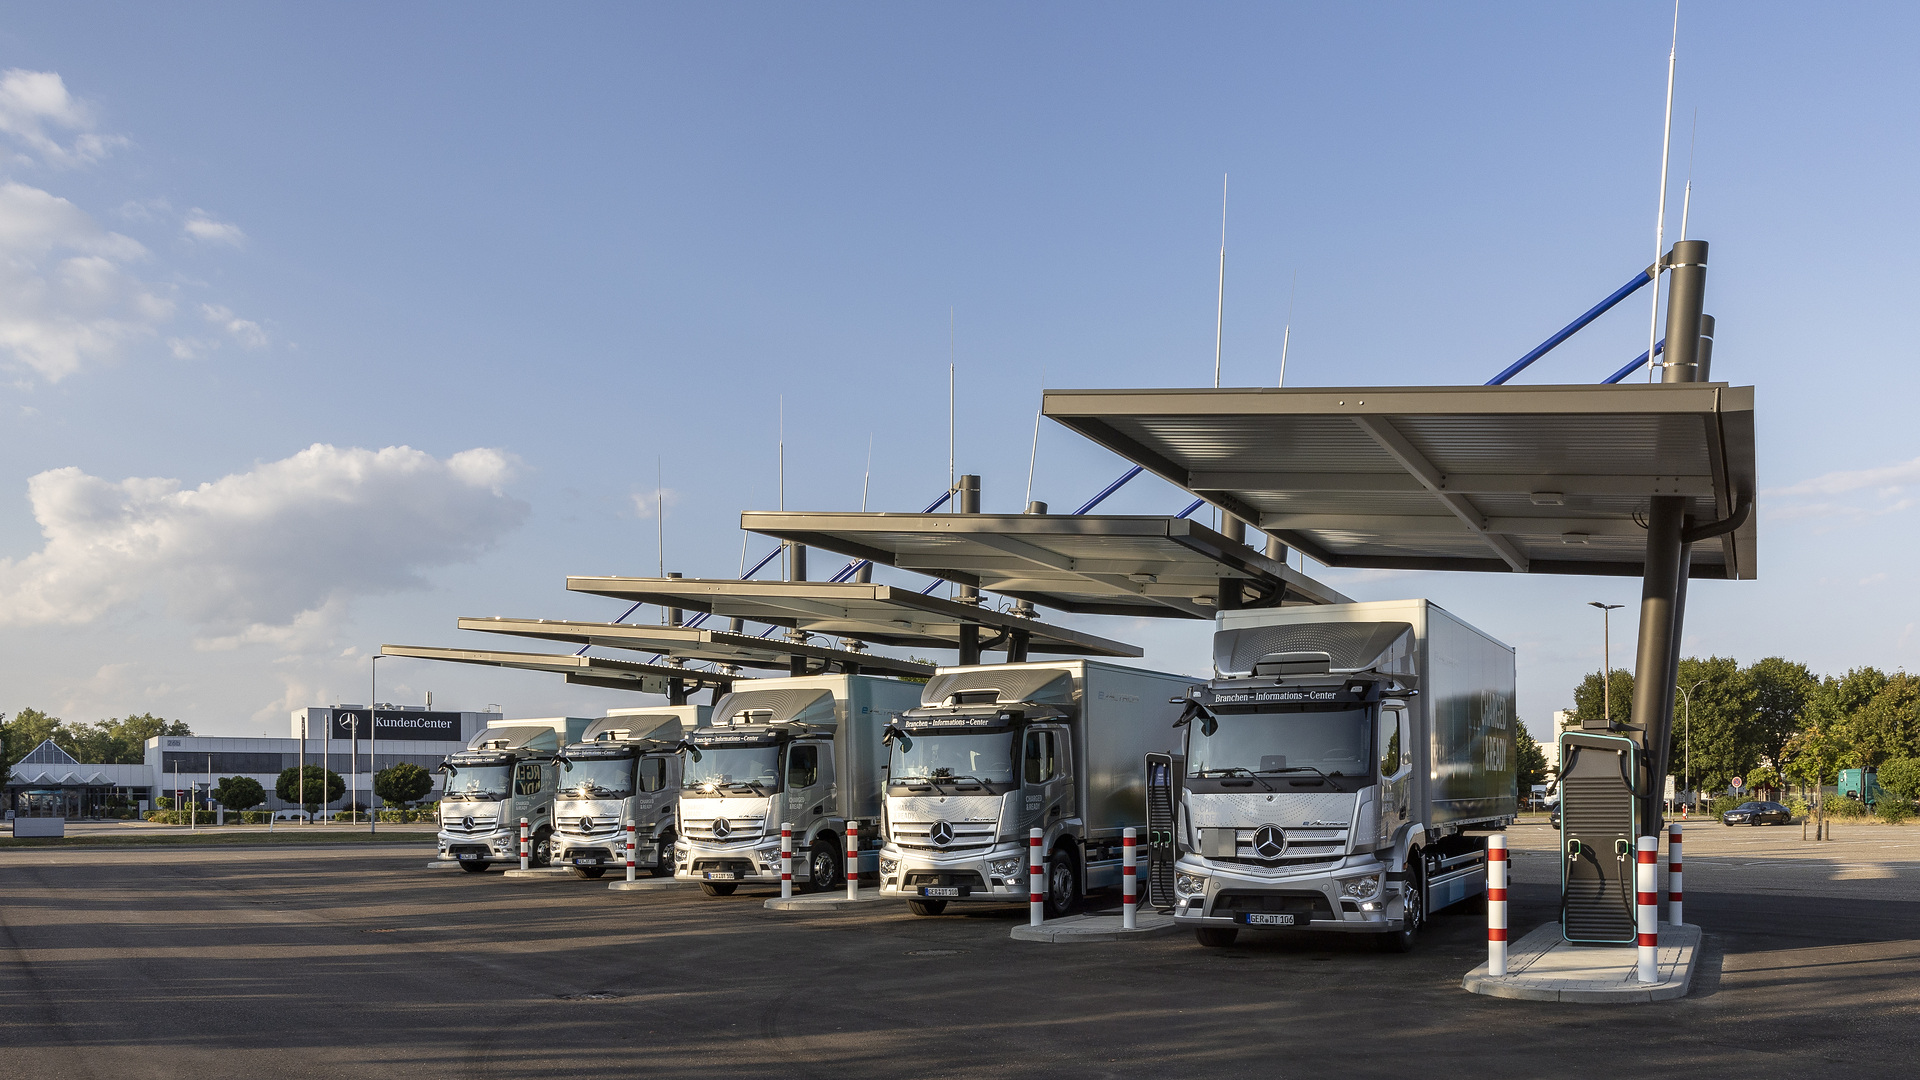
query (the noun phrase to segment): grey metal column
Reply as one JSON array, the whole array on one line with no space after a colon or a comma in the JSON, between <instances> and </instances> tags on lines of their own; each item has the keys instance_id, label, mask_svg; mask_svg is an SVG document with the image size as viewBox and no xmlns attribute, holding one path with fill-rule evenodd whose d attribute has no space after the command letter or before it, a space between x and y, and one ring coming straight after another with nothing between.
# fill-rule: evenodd
<instances>
[{"instance_id":1,"label":"grey metal column","mask_svg":"<svg viewBox=\"0 0 1920 1080\"><path fill-rule=\"evenodd\" d=\"M1690 382L1698 381L1708 244L1705 240L1682 240L1673 245L1671 253L1666 344L1661 373L1662 383Z\"/></svg>"},{"instance_id":2,"label":"grey metal column","mask_svg":"<svg viewBox=\"0 0 1920 1080\"><path fill-rule=\"evenodd\" d=\"M1269 536L1266 541L1265 548L1265 553L1268 558L1285 565L1290 555L1290 550L1288 546L1277 538Z\"/></svg>"},{"instance_id":3,"label":"grey metal column","mask_svg":"<svg viewBox=\"0 0 1920 1080\"><path fill-rule=\"evenodd\" d=\"M1710 371L1715 331L1715 318L1709 314L1702 314L1701 319L1701 339L1696 371L1697 377L1696 381L1705 382L1711 381Z\"/></svg>"},{"instance_id":4,"label":"grey metal column","mask_svg":"<svg viewBox=\"0 0 1920 1080\"><path fill-rule=\"evenodd\" d=\"M668 607L665 613L667 626L677 627L683 625L683 609L676 607ZM679 579L683 577L682 572L667 572L666 577L670 579Z\"/></svg>"},{"instance_id":5,"label":"grey metal column","mask_svg":"<svg viewBox=\"0 0 1920 1080\"><path fill-rule=\"evenodd\" d=\"M957 664L962 665L972 665L981 663L981 652L979 644L979 627L977 623L961 625L958 630L958 649ZM980 514L980 476L971 474L958 477L957 507L959 514ZM960 588L959 600L963 603L976 605L980 602L978 588L964 585Z\"/></svg>"},{"instance_id":6,"label":"grey metal column","mask_svg":"<svg viewBox=\"0 0 1920 1080\"><path fill-rule=\"evenodd\" d=\"M1680 571L1682 563L1685 496L1654 496L1650 500L1631 721L1640 728L1646 768L1636 782L1643 785L1640 835L1656 835L1661 827L1662 774L1654 771L1670 739L1676 641L1680 631L1679 616Z\"/></svg>"},{"instance_id":7,"label":"grey metal column","mask_svg":"<svg viewBox=\"0 0 1920 1080\"><path fill-rule=\"evenodd\" d=\"M789 581L803 581L807 580L806 561L806 545L788 542L790 565ZM792 677L799 677L808 674L806 658L795 655L790 657L789 672ZM790 628L786 634L789 641L804 642L806 634L796 628Z\"/></svg>"}]
</instances>

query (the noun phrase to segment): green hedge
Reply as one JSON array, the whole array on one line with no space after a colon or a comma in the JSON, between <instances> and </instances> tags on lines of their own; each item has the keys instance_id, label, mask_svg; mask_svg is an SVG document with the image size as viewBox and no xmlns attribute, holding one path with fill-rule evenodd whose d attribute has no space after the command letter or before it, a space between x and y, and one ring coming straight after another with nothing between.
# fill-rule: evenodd
<instances>
[{"instance_id":1,"label":"green hedge","mask_svg":"<svg viewBox=\"0 0 1920 1080\"><path fill-rule=\"evenodd\" d=\"M1914 807L1912 803L1883 790L1878 798L1875 809L1875 816L1881 820L1891 824L1897 824L1908 820L1914 816Z\"/></svg>"},{"instance_id":2,"label":"green hedge","mask_svg":"<svg viewBox=\"0 0 1920 1080\"><path fill-rule=\"evenodd\" d=\"M1836 819L1865 819L1868 815L1868 810L1860 801L1837 796L1833 796L1823 799L1823 812L1826 817Z\"/></svg>"}]
</instances>

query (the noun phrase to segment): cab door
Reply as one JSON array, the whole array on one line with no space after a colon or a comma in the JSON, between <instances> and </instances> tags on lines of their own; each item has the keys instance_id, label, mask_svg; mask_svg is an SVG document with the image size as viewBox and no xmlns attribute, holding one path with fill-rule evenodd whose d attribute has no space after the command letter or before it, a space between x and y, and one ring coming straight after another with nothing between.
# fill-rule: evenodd
<instances>
[{"instance_id":1,"label":"cab door","mask_svg":"<svg viewBox=\"0 0 1920 1080\"><path fill-rule=\"evenodd\" d=\"M1050 829L1063 818L1072 814L1072 796L1073 788L1070 757L1071 752L1069 732L1061 727L1037 727L1028 729L1023 738L1022 763L1023 814L1028 828Z\"/></svg>"},{"instance_id":2,"label":"cab door","mask_svg":"<svg viewBox=\"0 0 1920 1080\"><path fill-rule=\"evenodd\" d=\"M783 787L784 820L794 823L796 834L804 835L804 831L820 818L835 816L836 808L832 793L834 767L832 744L826 741L802 740L787 744ZM768 821L768 831L778 830L781 821Z\"/></svg>"},{"instance_id":3,"label":"cab door","mask_svg":"<svg viewBox=\"0 0 1920 1080\"><path fill-rule=\"evenodd\" d=\"M1378 728L1380 760L1381 796L1379 838L1382 842L1395 835L1407 819L1413 758L1411 729L1407 710L1396 702L1382 706Z\"/></svg>"},{"instance_id":4,"label":"cab door","mask_svg":"<svg viewBox=\"0 0 1920 1080\"><path fill-rule=\"evenodd\" d=\"M656 756L643 756L636 761L634 816L637 828L651 830L670 804L667 789L669 778L668 758Z\"/></svg>"}]
</instances>

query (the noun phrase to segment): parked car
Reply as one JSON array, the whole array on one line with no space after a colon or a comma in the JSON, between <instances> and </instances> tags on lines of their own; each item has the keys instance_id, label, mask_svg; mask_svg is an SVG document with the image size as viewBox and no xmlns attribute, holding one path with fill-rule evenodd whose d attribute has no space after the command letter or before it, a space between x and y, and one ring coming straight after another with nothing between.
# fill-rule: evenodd
<instances>
[{"instance_id":1,"label":"parked car","mask_svg":"<svg viewBox=\"0 0 1920 1080\"><path fill-rule=\"evenodd\" d=\"M1550 804L1550 825L1557 830L1561 827L1561 805L1560 800L1556 797Z\"/></svg>"},{"instance_id":2,"label":"parked car","mask_svg":"<svg viewBox=\"0 0 1920 1080\"><path fill-rule=\"evenodd\" d=\"M1723 825L1729 826L1744 824L1755 826L1766 824L1785 825L1791 823L1793 815L1787 807L1776 802L1753 801L1742 804L1722 814Z\"/></svg>"}]
</instances>

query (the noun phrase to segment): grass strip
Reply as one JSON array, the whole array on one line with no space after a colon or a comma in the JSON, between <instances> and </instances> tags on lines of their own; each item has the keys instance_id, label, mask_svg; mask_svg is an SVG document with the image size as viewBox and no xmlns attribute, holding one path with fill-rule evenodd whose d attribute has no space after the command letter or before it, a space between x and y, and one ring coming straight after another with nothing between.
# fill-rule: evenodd
<instances>
[{"instance_id":1,"label":"grass strip","mask_svg":"<svg viewBox=\"0 0 1920 1080\"><path fill-rule=\"evenodd\" d=\"M119 835L15 838L0 836L0 849L50 847L123 847L134 848L158 846L291 846L307 844L400 843L417 843L424 847L435 846L436 833L428 832L381 832L370 835L364 832L324 832L304 833L294 829L283 832L223 834L215 832L153 835Z\"/></svg>"}]
</instances>

